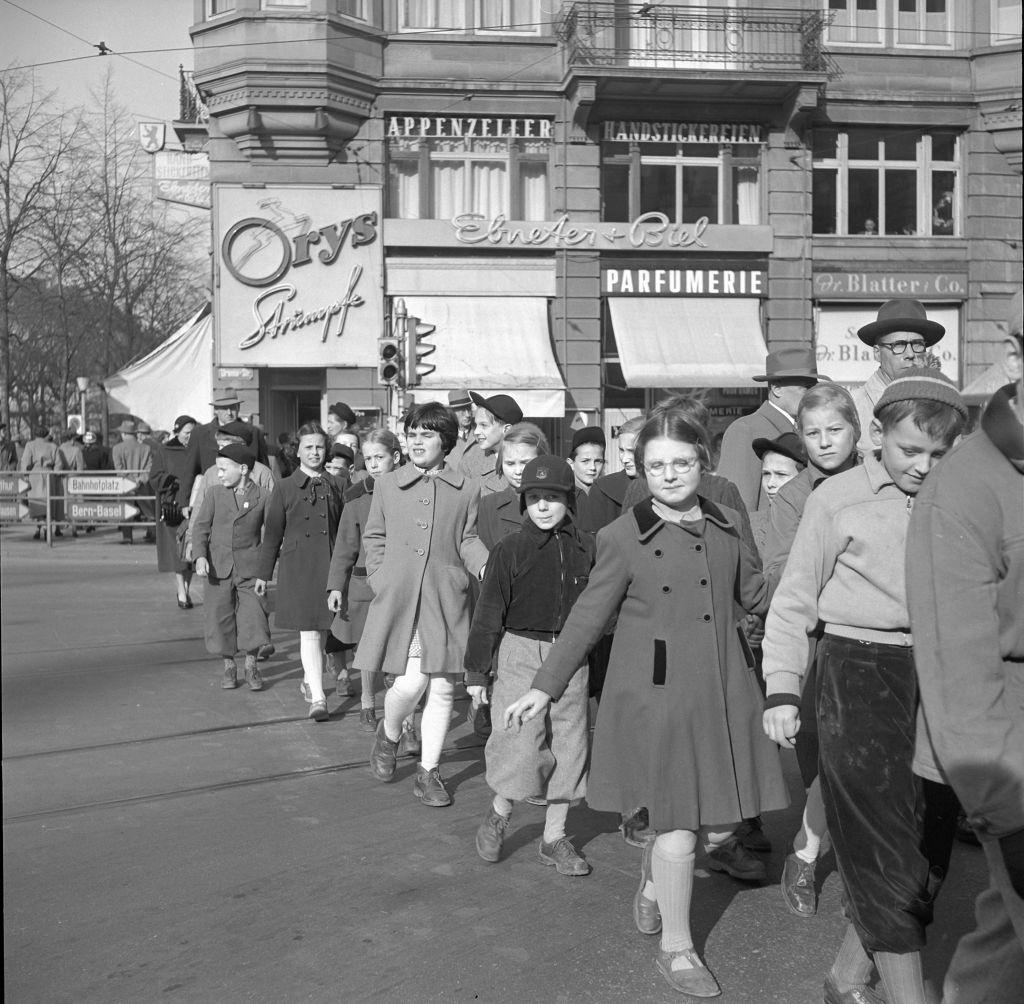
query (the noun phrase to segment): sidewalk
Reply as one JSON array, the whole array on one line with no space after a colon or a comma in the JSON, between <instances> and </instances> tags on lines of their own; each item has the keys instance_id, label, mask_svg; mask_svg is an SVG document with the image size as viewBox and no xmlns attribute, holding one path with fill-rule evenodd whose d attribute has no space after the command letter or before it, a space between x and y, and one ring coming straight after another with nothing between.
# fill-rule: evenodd
<instances>
[{"instance_id":1,"label":"sidewalk","mask_svg":"<svg viewBox=\"0 0 1024 1004\"><path fill-rule=\"evenodd\" d=\"M393 785L378 784L366 766L371 737L358 725L358 699L328 698L332 721L318 726L305 720L295 636L276 635L277 654L263 666L268 688L260 693L219 689L219 664L202 647L201 587L193 589L196 610L177 609L172 576L156 574L153 546L118 547L106 534L58 541L52 549L31 541L24 528L5 528L0 536L2 584L5 992L14 1001L430 1001L679 1001L653 968L658 941L635 933L630 915L640 855L616 833L617 817L580 808L570 812L569 827L595 870L587 879L560 878L535 859L544 810L517 805L503 862L487 866L475 854L472 836L487 803L481 745L465 720L469 702L461 700L442 765L456 798L449 809L425 809L412 797L412 762L404 762ZM818 918L803 921L786 912L777 885L787 841L799 822L799 804L764 821L776 849L769 860L770 883L756 889L699 867L695 884L694 936L724 988L724 1004L820 1002L821 983L843 931L837 877L826 879ZM929 946L925 971L940 981L958 935L973 922L971 902L985 875L980 851L958 846ZM795 762L784 762L792 792L800 794Z\"/></svg>"}]
</instances>

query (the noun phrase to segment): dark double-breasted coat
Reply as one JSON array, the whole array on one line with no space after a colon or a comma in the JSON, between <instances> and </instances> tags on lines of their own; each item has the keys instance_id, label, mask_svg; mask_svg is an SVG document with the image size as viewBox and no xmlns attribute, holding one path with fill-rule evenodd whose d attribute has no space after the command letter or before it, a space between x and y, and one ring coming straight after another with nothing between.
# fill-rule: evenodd
<instances>
[{"instance_id":1,"label":"dark double-breasted coat","mask_svg":"<svg viewBox=\"0 0 1024 1004\"><path fill-rule=\"evenodd\" d=\"M164 498L175 499L182 482L187 477L187 447L173 436L169 441L158 446L152 455L152 465L150 475L150 485L156 497L156 534L158 571L184 573L190 568L189 563L179 556L177 537L182 527L170 527L162 520L161 503Z\"/></svg>"},{"instance_id":2,"label":"dark double-breasted coat","mask_svg":"<svg viewBox=\"0 0 1024 1004\"><path fill-rule=\"evenodd\" d=\"M722 441L717 473L735 484L749 514L767 507L767 497L763 491L761 481L762 462L753 451L752 444L756 438L774 439L786 432L793 432L795 427L792 419L774 405L766 401L754 412L733 421L726 430Z\"/></svg>"},{"instance_id":3,"label":"dark double-breasted coat","mask_svg":"<svg viewBox=\"0 0 1024 1004\"><path fill-rule=\"evenodd\" d=\"M481 496L479 503L478 522L478 535L489 551L493 550L497 543L506 536L519 532L523 524L524 516L520 511L519 493L511 485L498 492Z\"/></svg>"},{"instance_id":4,"label":"dark double-breasted coat","mask_svg":"<svg viewBox=\"0 0 1024 1004\"><path fill-rule=\"evenodd\" d=\"M436 474L427 476L412 464L377 479L363 537L368 583L374 594L354 661L355 668L404 675L413 631L417 626L422 649L421 668L426 674L461 673L472 613L470 577L477 577L489 553L477 536L477 486L446 465Z\"/></svg>"},{"instance_id":5,"label":"dark double-breasted coat","mask_svg":"<svg viewBox=\"0 0 1024 1004\"><path fill-rule=\"evenodd\" d=\"M259 578L270 581L276 563L278 567L275 627L302 631L329 630L334 617L326 603L326 586L333 547L343 506L341 485L330 475L325 473L314 482L301 468L282 480L271 494L266 507L266 525L259 563Z\"/></svg>"},{"instance_id":6,"label":"dark double-breasted coat","mask_svg":"<svg viewBox=\"0 0 1024 1004\"><path fill-rule=\"evenodd\" d=\"M649 499L638 504L598 534L597 560L588 582L533 684L556 698L617 610L618 618L594 736L588 803L600 810L629 812L637 805L648 806L652 828L697 830L702 825L727 825L789 804L778 753L762 728L763 702L750 653L736 618L736 603L749 612L763 613L767 606L767 587L747 547L741 546L733 512L701 498L704 520L676 525L660 519Z\"/></svg>"},{"instance_id":7,"label":"dark double-breasted coat","mask_svg":"<svg viewBox=\"0 0 1024 1004\"><path fill-rule=\"evenodd\" d=\"M373 594L366 582L366 571L362 537L369 514L375 482L374 477L368 476L345 492L344 505L330 566L326 588L342 592L342 610L334 616L331 631L342 644L355 645L360 639Z\"/></svg>"}]
</instances>

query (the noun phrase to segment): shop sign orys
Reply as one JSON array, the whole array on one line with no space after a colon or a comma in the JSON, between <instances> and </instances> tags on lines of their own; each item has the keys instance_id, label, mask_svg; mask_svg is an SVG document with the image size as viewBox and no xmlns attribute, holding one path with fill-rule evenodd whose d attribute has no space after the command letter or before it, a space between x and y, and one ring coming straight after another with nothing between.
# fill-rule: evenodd
<instances>
[{"instance_id":1,"label":"shop sign orys","mask_svg":"<svg viewBox=\"0 0 1024 1004\"><path fill-rule=\"evenodd\" d=\"M377 338L383 326L383 253L380 235L381 191L375 187L286 186L261 188L223 185L217 187L214 221L218 264L214 312L218 366L327 367L375 365Z\"/></svg>"}]
</instances>

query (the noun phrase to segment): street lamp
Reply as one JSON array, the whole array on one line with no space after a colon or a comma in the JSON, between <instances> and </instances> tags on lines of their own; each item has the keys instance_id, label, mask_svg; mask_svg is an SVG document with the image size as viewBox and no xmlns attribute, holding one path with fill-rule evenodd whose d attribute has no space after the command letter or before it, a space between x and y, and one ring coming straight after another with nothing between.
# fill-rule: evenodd
<instances>
[{"instance_id":1,"label":"street lamp","mask_svg":"<svg viewBox=\"0 0 1024 1004\"><path fill-rule=\"evenodd\" d=\"M80 376L76 378L76 383L80 396L81 427L78 433L82 434L86 431L87 425L86 407L87 391L90 381L88 377Z\"/></svg>"}]
</instances>

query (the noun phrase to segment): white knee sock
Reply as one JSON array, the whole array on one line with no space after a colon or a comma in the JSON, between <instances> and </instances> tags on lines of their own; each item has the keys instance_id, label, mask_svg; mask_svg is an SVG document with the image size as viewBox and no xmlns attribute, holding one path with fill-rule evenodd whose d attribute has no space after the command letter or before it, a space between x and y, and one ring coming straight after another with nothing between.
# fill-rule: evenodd
<instances>
[{"instance_id":1,"label":"white knee sock","mask_svg":"<svg viewBox=\"0 0 1024 1004\"><path fill-rule=\"evenodd\" d=\"M662 919L661 949L667 952L675 952L694 947L690 927L690 912L695 856L693 852L681 854L663 834L656 839L652 854L652 875L658 904Z\"/></svg>"},{"instance_id":2,"label":"white knee sock","mask_svg":"<svg viewBox=\"0 0 1024 1004\"><path fill-rule=\"evenodd\" d=\"M565 827L569 806L569 802L549 802L546 808L543 842L551 844L565 836Z\"/></svg>"},{"instance_id":3,"label":"white knee sock","mask_svg":"<svg viewBox=\"0 0 1024 1004\"><path fill-rule=\"evenodd\" d=\"M387 738L397 742L401 735L403 722L413 711L429 682L429 678L420 672L421 662L419 658L410 658L407 663L406 672L400 676L396 676L393 686L386 693L384 705L384 728Z\"/></svg>"},{"instance_id":4,"label":"white knee sock","mask_svg":"<svg viewBox=\"0 0 1024 1004\"><path fill-rule=\"evenodd\" d=\"M794 851L797 857L807 863L814 863L819 856L823 837L827 831L823 800L820 784L820 780L817 776L808 790L802 820L802 826L794 841Z\"/></svg>"},{"instance_id":5,"label":"white knee sock","mask_svg":"<svg viewBox=\"0 0 1024 1004\"><path fill-rule=\"evenodd\" d=\"M426 700L421 718L421 741L422 745L421 766L428 771L437 767L450 724L454 695L454 682L451 676L435 674L429 677Z\"/></svg>"},{"instance_id":6,"label":"white knee sock","mask_svg":"<svg viewBox=\"0 0 1024 1004\"><path fill-rule=\"evenodd\" d=\"M305 680L312 702L324 701L323 676L325 655L323 649L324 640L322 631L300 631L300 656Z\"/></svg>"}]
</instances>

